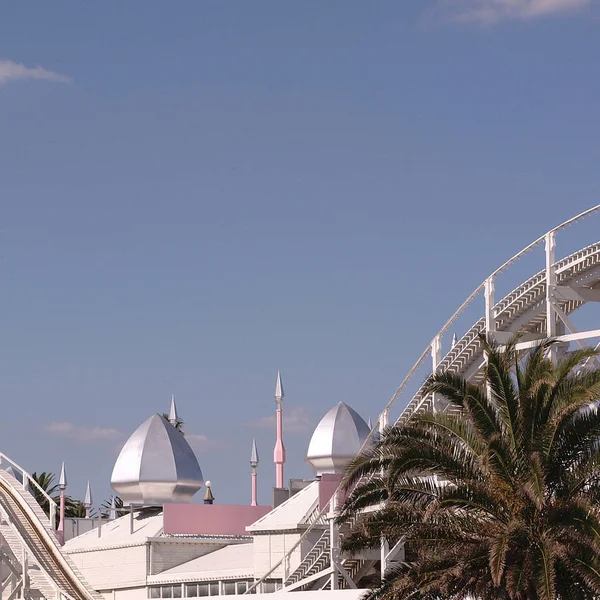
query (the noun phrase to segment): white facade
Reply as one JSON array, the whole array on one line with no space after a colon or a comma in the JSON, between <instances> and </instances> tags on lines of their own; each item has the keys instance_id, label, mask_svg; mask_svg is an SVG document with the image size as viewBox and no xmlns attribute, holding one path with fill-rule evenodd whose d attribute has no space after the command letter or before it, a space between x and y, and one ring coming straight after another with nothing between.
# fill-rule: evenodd
<instances>
[{"instance_id":1,"label":"white facade","mask_svg":"<svg viewBox=\"0 0 600 600\"><path fill-rule=\"evenodd\" d=\"M258 590L273 592L281 587L289 576L297 569L327 527L326 523L314 523L319 513L319 482L315 480L290 498L248 527L246 536L177 536L165 535L162 529L162 512L153 511L139 512L103 524L101 528L90 531L68 541L63 548L89 584L107 598L129 600L137 597L160 598L201 597L207 595L240 595L276 566ZM313 529L305 536L306 529L312 525Z\"/></svg>"}]
</instances>

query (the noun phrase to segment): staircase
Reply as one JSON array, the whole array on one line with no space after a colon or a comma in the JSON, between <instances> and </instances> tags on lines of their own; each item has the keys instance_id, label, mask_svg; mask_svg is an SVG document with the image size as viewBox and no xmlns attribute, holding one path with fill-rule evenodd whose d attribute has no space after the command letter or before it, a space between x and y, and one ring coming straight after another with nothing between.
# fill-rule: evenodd
<instances>
[{"instance_id":1,"label":"staircase","mask_svg":"<svg viewBox=\"0 0 600 600\"><path fill-rule=\"evenodd\" d=\"M52 600L61 597L72 600L102 600L102 596L87 584L69 556L62 553L56 535L47 517L33 496L22 488L22 483L4 470L0 470L0 501L2 516L0 524L0 532L4 537L14 557L21 562L25 545L28 564L27 571L31 597Z\"/></svg>"},{"instance_id":2,"label":"staircase","mask_svg":"<svg viewBox=\"0 0 600 600\"><path fill-rule=\"evenodd\" d=\"M323 571L330 567L330 530L326 529L306 556L295 570L283 583L283 589L287 588ZM341 565L349 576L355 582L362 577L372 568L376 561L353 557L342 559ZM330 585L330 579L328 575L322 575L328 579L324 583L322 578L318 578L307 583L293 588L294 591L298 590L328 589ZM341 573L338 573L338 589L347 589L351 587Z\"/></svg>"},{"instance_id":3,"label":"staircase","mask_svg":"<svg viewBox=\"0 0 600 600\"><path fill-rule=\"evenodd\" d=\"M321 571L327 568L330 564L329 550L330 540L330 529L326 528L311 550L309 551L295 571L284 581L283 586L285 588ZM298 589L310 589L308 586L315 582L310 582Z\"/></svg>"},{"instance_id":4,"label":"staircase","mask_svg":"<svg viewBox=\"0 0 600 600\"><path fill-rule=\"evenodd\" d=\"M373 567L376 561L353 557L342 560L341 565L355 584ZM338 585L339 589L347 589L350 587L344 577L340 574L338 574Z\"/></svg>"},{"instance_id":5,"label":"staircase","mask_svg":"<svg viewBox=\"0 0 600 600\"><path fill-rule=\"evenodd\" d=\"M40 565L33 553L27 552L29 562L27 571L27 575L29 580L29 594L31 598L44 598L48 600L53 600L56 596L56 588L53 583L43 572L40 568ZM0 522L0 531L9 548L14 558L22 557L24 548L22 542L4 517ZM22 569L19 563L20 558L12 564L18 571L20 576L22 576Z\"/></svg>"}]
</instances>

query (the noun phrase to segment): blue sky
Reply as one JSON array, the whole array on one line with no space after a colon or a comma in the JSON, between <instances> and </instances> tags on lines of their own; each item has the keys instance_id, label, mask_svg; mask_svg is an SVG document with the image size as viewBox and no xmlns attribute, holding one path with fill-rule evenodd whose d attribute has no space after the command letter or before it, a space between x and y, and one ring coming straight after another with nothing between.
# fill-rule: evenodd
<instances>
[{"instance_id":1,"label":"blue sky","mask_svg":"<svg viewBox=\"0 0 600 600\"><path fill-rule=\"evenodd\" d=\"M274 479L272 460L275 374L282 369L289 477L311 476L302 459L314 424L339 399L374 419L435 332L486 274L550 227L597 203L600 178L597 59L600 45L598 4L579 0L474 0L369 3L352 0L321 2L232 1L106 2L6 3L0 8L0 274L1 450L31 470L57 470L66 459L72 496L81 496L90 477L96 501L108 496L111 467L126 436L153 412L167 410L172 392L217 501L247 503L250 489L249 460L252 437L257 438L260 455L260 500L268 504ZM516 280L542 267L526 262L516 268Z\"/></svg>"}]
</instances>

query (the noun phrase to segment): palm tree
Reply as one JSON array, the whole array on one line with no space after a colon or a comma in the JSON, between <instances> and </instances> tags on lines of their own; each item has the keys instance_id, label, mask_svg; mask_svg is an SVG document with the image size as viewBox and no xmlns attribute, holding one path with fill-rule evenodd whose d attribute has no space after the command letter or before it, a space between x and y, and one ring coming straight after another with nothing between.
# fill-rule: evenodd
<instances>
[{"instance_id":1,"label":"palm tree","mask_svg":"<svg viewBox=\"0 0 600 600\"><path fill-rule=\"evenodd\" d=\"M559 360L551 360L552 342L545 343L524 357L517 352L515 339L503 351L481 339L487 359L482 385L474 385L449 372L434 375L427 381L426 392L444 396L448 402L448 411L417 415L406 424L390 428L378 443L358 456L350 466L342 485L348 494L337 521L350 527L341 544L344 551L352 553L380 546L381 536L391 544L404 543L405 559L389 570L380 584L366 594L369 600L467 598L525 600L589 600L600 596L600 409L600 369L584 370L581 365L599 353L592 350L575 350Z\"/></svg>"},{"instance_id":2,"label":"palm tree","mask_svg":"<svg viewBox=\"0 0 600 600\"><path fill-rule=\"evenodd\" d=\"M31 477L38 485L49 496L58 504L60 495L58 483L55 483L56 479L55 474L47 472L41 472L38 476L37 472L32 472ZM40 506L48 516L49 514L49 503L47 499L37 486L33 485L29 485L32 494Z\"/></svg>"},{"instance_id":3,"label":"palm tree","mask_svg":"<svg viewBox=\"0 0 600 600\"><path fill-rule=\"evenodd\" d=\"M69 497L65 497L65 516L72 518L86 518L87 510L83 501L75 500ZM92 509L90 513L90 518L94 518L96 515L95 509Z\"/></svg>"},{"instance_id":4,"label":"palm tree","mask_svg":"<svg viewBox=\"0 0 600 600\"><path fill-rule=\"evenodd\" d=\"M124 506L122 499L117 495L114 496L115 501L114 505L116 516L118 517L122 515L129 510ZM108 518L112 509L112 497L108 500L104 501L101 506L101 516L104 518Z\"/></svg>"},{"instance_id":5,"label":"palm tree","mask_svg":"<svg viewBox=\"0 0 600 600\"><path fill-rule=\"evenodd\" d=\"M47 472L41 472L39 475L35 472L30 476L46 493L56 503L57 507L60 505L60 491L59 486L56 482L56 478L55 474ZM76 517L85 516L85 509L82 502L74 499L69 496L65 496L65 517ZM31 492L34 497L47 516L50 516L49 501L36 485L29 485ZM56 518L56 526L58 526L59 515L57 511Z\"/></svg>"},{"instance_id":6,"label":"palm tree","mask_svg":"<svg viewBox=\"0 0 600 600\"><path fill-rule=\"evenodd\" d=\"M183 435L185 435L183 428L184 422L181 418L177 418L177 419L174 425L175 429L181 433ZM169 415L168 413L163 413L162 415L165 420L170 422Z\"/></svg>"}]
</instances>

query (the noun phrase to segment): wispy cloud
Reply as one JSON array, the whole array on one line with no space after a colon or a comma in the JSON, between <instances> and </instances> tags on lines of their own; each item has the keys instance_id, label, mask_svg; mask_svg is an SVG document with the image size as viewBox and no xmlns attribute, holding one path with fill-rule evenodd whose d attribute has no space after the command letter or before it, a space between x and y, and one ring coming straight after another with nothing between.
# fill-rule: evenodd
<instances>
[{"instance_id":1,"label":"wispy cloud","mask_svg":"<svg viewBox=\"0 0 600 600\"><path fill-rule=\"evenodd\" d=\"M45 433L49 435L69 440L80 444L103 442L114 443L116 452L120 452L126 437L124 433L114 428L92 427L86 427L77 425L71 422L63 421L56 421L44 425L42 428ZM221 443L210 438L203 434L196 434L186 433L185 438L196 453L203 453L212 451L223 446Z\"/></svg>"},{"instance_id":2,"label":"wispy cloud","mask_svg":"<svg viewBox=\"0 0 600 600\"><path fill-rule=\"evenodd\" d=\"M70 422L54 422L44 425L43 429L47 434L72 440L81 443L89 443L101 441L114 441L123 437L123 433L113 428L94 427L90 428L76 425Z\"/></svg>"},{"instance_id":3,"label":"wispy cloud","mask_svg":"<svg viewBox=\"0 0 600 600\"><path fill-rule=\"evenodd\" d=\"M61 74L47 70L40 66L36 66L31 68L7 59L0 59L0 86L10 81L19 80L32 79L45 80L57 82L71 82L70 78Z\"/></svg>"},{"instance_id":4,"label":"wispy cloud","mask_svg":"<svg viewBox=\"0 0 600 600\"><path fill-rule=\"evenodd\" d=\"M283 418L283 424L284 432L295 434L305 433L314 427L314 422L308 413L306 407L300 406L293 406L286 410L284 407ZM274 414L249 423L250 426L264 428L275 428L276 424L276 418Z\"/></svg>"},{"instance_id":5,"label":"wispy cloud","mask_svg":"<svg viewBox=\"0 0 600 600\"><path fill-rule=\"evenodd\" d=\"M186 433L185 436L186 439L194 451L198 453L202 453L209 452L218 448L223 447L223 444L212 439L203 434L192 434Z\"/></svg>"},{"instance_id":6,"label":"wispy cloud","mask_svg":"<svg viewBox=\"0 0 600 600\"><path fill-rule=\"evenodd\" d=\"M508 19L526 20L563 13L573 12L590 5L593 0L438 0L437 7L437 12L441 12L444 16L459 21L489 24Z\"/></svg>"}]
</instances>

